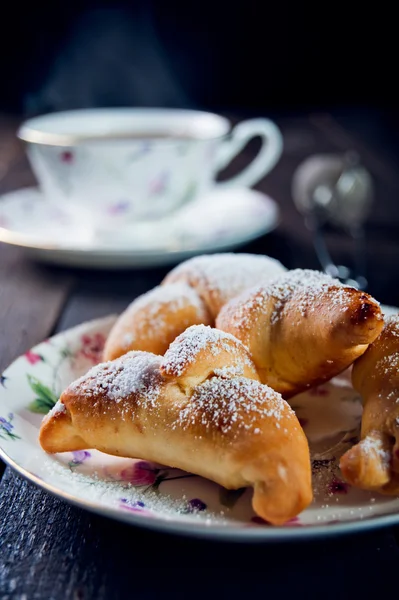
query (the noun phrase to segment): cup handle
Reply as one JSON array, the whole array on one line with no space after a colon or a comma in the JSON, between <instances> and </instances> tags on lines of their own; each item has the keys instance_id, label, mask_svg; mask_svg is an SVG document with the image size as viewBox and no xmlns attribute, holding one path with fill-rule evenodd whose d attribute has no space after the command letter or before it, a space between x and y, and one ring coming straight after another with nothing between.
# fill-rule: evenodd
<instances>
[{"instance_id":1,"label":"cup handle","mask_svg":"<svg viewBox=\"0 0 399 600\"><path fill-rule=\"evenodd\" d=\"M267 119L260 118L241 122L233 129L229 140L223 142L218 149L216 156L216 169L221 170L238 154L253 137L260 136L262 139L262 146L258 154L254 159L243 171L227 180L222 182L217 182L216 186L238 186L249 187L260 181L266 174L270 172L277 163L282 153L283 147L283 139L279 129L274 123Z\"/></svg>"}]
</instances>

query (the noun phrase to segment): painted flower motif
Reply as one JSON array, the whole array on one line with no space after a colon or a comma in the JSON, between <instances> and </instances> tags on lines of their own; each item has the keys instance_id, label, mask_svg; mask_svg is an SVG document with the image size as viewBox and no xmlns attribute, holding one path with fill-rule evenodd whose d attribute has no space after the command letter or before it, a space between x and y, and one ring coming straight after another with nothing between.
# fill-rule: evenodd
<instances>
[{"instance_id":1,"label":"painted flower motif","mask_svg":"<svg viewBox=\"0 0 399 600\"><path fill-rule=\"evenodd\" d=\"M114 204L110 205L107 210L107 213L110 215L115 216L123 214L127 212L130 206L130 201L128 200L120 200Z\"/></svg>"},{"instance_id":2,"label":"painted flower motif","mask_svg":"<svg viewBox=\"0 0 399 600\"><path fill-rule=\"evenodd\" d=\"M158 177L151 181L149 187L149 192L151 195L155 195L162 194L166 189L168 184L169 178L169 172L166 171L161 173Z\"/></svg>"},{"instance_id":3,"label":"painted flower motif","mask_svg":"<svg viewBox=\"0 0 399 600\"><path fill-rule=\"evenodd\" d=\"M65 151L61 152L60 157L61 162L65 163L66 164L72 164L74 159L74 156L72 152L68 150L69 151Z\"/></svg>"},{"instance_id":4,"label":"painted flower motif","mask_svg":"<svg viewBox=\"0 0 399 600\"><path fill-rule=\"evenodd\" d=\"M188 512L190 513L194 512L198 512L206 510L207 506L205 502L198 498L193 498L195 499L191 499L188 503Z\"/></svg>"},{"instance_id":5,"label":"painted flower motif","mask_svg":"<svg viewBox=\"0 0 399 600\"><path fill-rule=\"evenodd\" d=\"M100 333L96 333L92 335L84 334L81 338L82 347L79 353L94 364L101 362L102 352L104 347L105 341L105 336Z\"/></svg>"},{"instance_id":6,"label":"painted flower motif","mask_svg":"<svg viewBox=\"0 0 399 600\"><path fill-rule=\"evenodd\" d=\"M89 458L91 457L91 453L87 451L83 450L78 450L80 451L74 451L72 452L73 458L68 464L71 470L72 470L80 465Z\"/></svg>"},{"instance_id":7,"label":"painted flower motif","mask_svg":"<svg viewBox=\"0 0 399 600\"><path fill-rule=\"evenodd\" d=\"M0 416L0 438L7 440L14 440L21 438L13 432L14 426L12 423L14 417L13 413L9 413L6 419Z\"/></svg>"},{"instance_id":8,"label":"painted flower motif","mask_svg":"<svg viewBox=\"0 0 399 600\"><path fill-rule=\"evenodd\" d=\"M133 463L126 468L121 471L120 475L122 480L128 482L133 485L138 486L152 485L155 483L159 470L152 465L146 461L139 461Z\"/></svg>"},{"instance_id":9,"label":"painted flower motif","mask_svg":"<svg viewBox=\"0 0 399 600\"><path fill-rule=\"evenodd\" d=\"M127 162L128 164L134 162L135 162L151 152L152 146L151 142L147 140L142 142L138 148L129 154L127 158Z\"/></svg>"},{"instance_id":10,"label":"painted flower motif","mask_svg":"<svg viewBox=\"0 0 399 600\"><path fill-rule=\"evenodd\" d=\"M30 350L23 354L31 365L34 365L39 362L44 360L42 356L33 352Z\"/></svg>"},{"instance_id":11,"label":"painted flower motif","mask_svg":"<svg viewBox=\"0 0 399 600\"><path fill-rule=\"evenodd\" d=\"M29 411L40 414L47 414L55 405L58 399L57 395L47 386L35 377L29 374L27 374L28 383L32 391L35 395L34 400L28 405Z\"/></svg>"},{"instance_id":12,"label":"painted flower motif","mask_svg":"<svg viewBox=\"0 0 399 600\"><path fill-rule=\"evenodd\" d=\"M80 451L74 451L72 452L74 459L73 457L73 462L81 464L82 463L88 458L91 457L91 453L87 451L83 450L78 450Z\"/></svg>"},{"instance_id":13,"label":"painted flower motif","mask_svg":"<svg viewBox=\"0 0 399 600\"><path fill-rule=\"evenodd\" d=\"M327 486L327 490L328 494L332 495L337 494L347 494L349 489L349 484L346 483L338 479L339 478L334 477L329 483Z\"/></svg>"},{"instance_id":14,"label":"painted flower motif","mask_svg":"<svg viewBox=\"0 0 399 600\"><path fill-rule=\"evenodd\" d=\"M2 429L8 433L13 429L13 426L11 422L7 421L4 417L0 417L0 422Z\"/></svg>"},{"instance_id":15,"label":"painted flower motif","mask_svg":"<svg viewBox=\"0 0 399 600\"><path fill-rule=\"evenodd\" d=\"M145 508L145 504L141 501L132 501L126 498L121 498L119 503L119 507L126 510L131 511L129 512L144 514L147 516L152 516L151 512Z\"/></svg>"},{"instance_id":16,"label":"painted flower motif","mask_svg":"<svg viewBox=\"0 0 399 600\"><path fill-rule=\"evenodd\" d=\"M7 381L7 377L3 376L5 375L0 375L0 385L5 388L6 387L5 382Z\"/></svg>"}]
</instances>

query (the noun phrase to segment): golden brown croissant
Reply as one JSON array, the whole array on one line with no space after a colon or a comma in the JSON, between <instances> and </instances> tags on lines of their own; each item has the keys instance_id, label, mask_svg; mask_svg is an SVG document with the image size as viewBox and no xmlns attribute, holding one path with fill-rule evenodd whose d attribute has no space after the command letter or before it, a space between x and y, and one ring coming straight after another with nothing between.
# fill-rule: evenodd
<instances>
[{"instance_id":1,"label":"golden brown croissant","mask_svg":"<svg viewBox=\"0 0 399 600\"><path fill-rule=\"evenodd\" d=\"M215 318L222 305L245 289L254 285L260 281L267 281L284 272L285 268L277 261L269 257L255 255L226 253L220 254L199 256L182 263L168 274L160 286L134 300L118 319L107 340L104 351L104 360L112 360L131 350L144 350L159 354L164 354L172 341L189 326L197 324L213 325Z\"/></svg>"},{"instance_id":2,"label":"golden brown croissant","mask_svg":"<svg viewBox=\"0 0 399 600\"><path fill-rule=\"evenodd\" d=\"M177 283L177 281L186 283L195 289L205 303L214 320L222 307L230 300L245 290L261 282L270 281L283 274L286 270L280 262L267 256L245 254L225 253L221 254L206 255L193 258L180 264L165 277L163 284Z\"/></svg>"},{"instance_id":3,"label":"golden brown croissant","mask_svg":"<svg viewBox=\"0 0 399 600\"><path fill-rule=\"evenodd\" d=\"M286 273L273 282L264 284L244 292L223 307L216 320L216 327L239 338L249 349L262 381L288 398L307 388L329 379L345 369L366 350L367 346L377 337L383 326L383 317L378 303L369 295L350 287L342 286L339 282L320 272L297 269Z\"/></svg>"},{"instance_id":4,"label":"golden brown croissant","mask_svg":"<svg viewBox=\"0 0 399 600\"><path fill-rule=\"evenodd\" d=\"M352 382L354 387L363 397L363 411L361 431L361 441L345 453L340 459L340 467L346 481L353 485L364 489L375 490L384 494L399 495L399 316L387 317L383 331L362 357L355 362L352 373Z\"/></svg>"},{"instance_id":5,"label":"golden brown croissant","mask_svg":"<svg viewBox=\"0 0 399 600\"><path fill-rule=\"evenodd\" d=\"M193 288L184 283L180 282L165 286L158 286L137 298L118 319L108 337L104 351L104 360L111 360L120 356L131 350L141 350L163 355L173 340L189 326L197 324L211 325L213 321L204 303Z\"/></svg>"},{"instance_id":6,"label":"golden brown croissant","mask_svg":"<svg viewBox=\"0 0 399 600\"><path fill-rule=\"evenodd\" d=\"M246 486L254 486L253 506L257 514L273 524L283 523L303 510L312 498L309 450L305 435L293 411L280 395L258 381L258 375L247 349L231 335L201 325L191 327L173 342L164 357L135 350L114 361L100 364L70 386L62 395L59 403L44 421L40 433L41 446L49 453L94 448L113 455L151 460L189 471L208 478L228 488L235 489Z\"/></svg>"}]
</instances>

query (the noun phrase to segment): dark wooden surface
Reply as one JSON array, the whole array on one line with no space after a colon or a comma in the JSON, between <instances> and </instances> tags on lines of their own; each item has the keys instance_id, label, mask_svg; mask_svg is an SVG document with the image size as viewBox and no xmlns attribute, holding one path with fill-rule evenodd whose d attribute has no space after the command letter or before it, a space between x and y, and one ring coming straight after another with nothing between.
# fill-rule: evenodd
<instances>
[{"instance_id":1,"label":"dark wooden surface","mask_svg":"<svg viewBox=\"0 0 399 600\"><path fill-rule=\"evenodd\" d=\"M213 543L152 533L110 521L69 506L21 479L6 467L0 483L0 598L106 599L110 598L209 597L276 593L321 598L348 597L355 594L371 597L372 590L379 590L380 594L395 590L395 568L399 559L399 532L395 527L364 535L314 543L275 545L242 545ZM301 160L315 152L332 152L356 148L375 179L377 192L376 212L368 225L368 253L370 291L384 302L399 304L396 270L398 248L396 237L399 224L399 210L396 206L399 189L399 177L395 169L395 155L375 151L369 136L363 137L361 127L354 132L347 124L343 127L329 115L279 119L285 141L284 156L274 172L258 186L279 201L282 211L282 222L277 231L247 246L244 250L265 253L278 257L289 267L317 267L309 236L292 204L290 189L292 173ZM134 297L157 284L165 273L164 269L106 272L46 267L30 263L18 249L0 245L0 371L18 355L50 334L91 318L122 310ZM32 183L32 178L21 148L14 138L16 121L0 116L0 193ZM335 233L330 239L334 252L347 259L348 246ZM247 160L256 148L255 143L226 172L233 171Z\"/></svg>"}]
</instances>

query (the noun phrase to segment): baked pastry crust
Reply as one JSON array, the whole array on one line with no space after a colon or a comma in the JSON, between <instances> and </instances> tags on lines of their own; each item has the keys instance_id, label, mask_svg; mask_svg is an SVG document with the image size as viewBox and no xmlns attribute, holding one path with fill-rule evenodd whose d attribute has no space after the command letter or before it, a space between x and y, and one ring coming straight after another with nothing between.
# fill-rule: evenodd
<instances>
[{"instance_id":1,"label":"baked pastry crust","mask_svg":"<svg viewBox=\"0 0 399 600\"><path fill-rule=\"evenodd\" d=\"M120 316L110 333L104 349L104 360L113 360L131 350L142 350L160 354L164 354L172 341L189 326L197 324L214 325L215 318L223 304L244 290L260 281L267 281L286 271L279 261L265 256L245 254L224 253L211 255L198 256L180 264L168 274L160 286L135 299Z\"/></svg>"},{"instance_id":2,"label":"baked pastry crust","mask_svg":"<svg viewBox=\"0 0 399 600\"><path fill-rule=\"evenodd\" d=\"M59 405L45 418L40 431L40 442L44 450L50 453L92 448L118 456L146 459L178 468L206 477L230 489L254 486L253 507L258 515L273 524L281 524L298 514L309 504L312 498L310 460L307 440L294 412L278 393L261 383L250 355L243 344L228 334L199 324L188 329L173 342L164 357L141 351L129 352L117 360L100 364L69 386L61 396Z\"/></svg>"},{"instance_id":3,"label":"baked pastry crust","mask_svg":"<svg viewBox=\"0 0 399 600\"><path fill-rule=\"evenodd\" d=\"M383 317L378 303L368 294L342 284L326 275L316 271L296 269L288 272L275 280L245 291L224 306L216 319L216 326L238 338L248 347L260 376L261 381L287 397L332 378L352 364L354 360L364 353L370 343L374 341L383 328Z\"/></svg>"},{"instance_id":4,"label":"baked pastry crust","mask_svg":"<svg viewBox=\"0 0 399 600\"><path fill-rule=\"evenodd\" d=\"M399 315L387 318L383 331L362 357L355 362L352 372L352 382L355 389L361 394L363 401L363 412L361 430L361 441L350 449L341 457L340 466L343 476L348 483L363 489L374 490L387 495L399 495Z\"/></svg>"}]
</instances>

